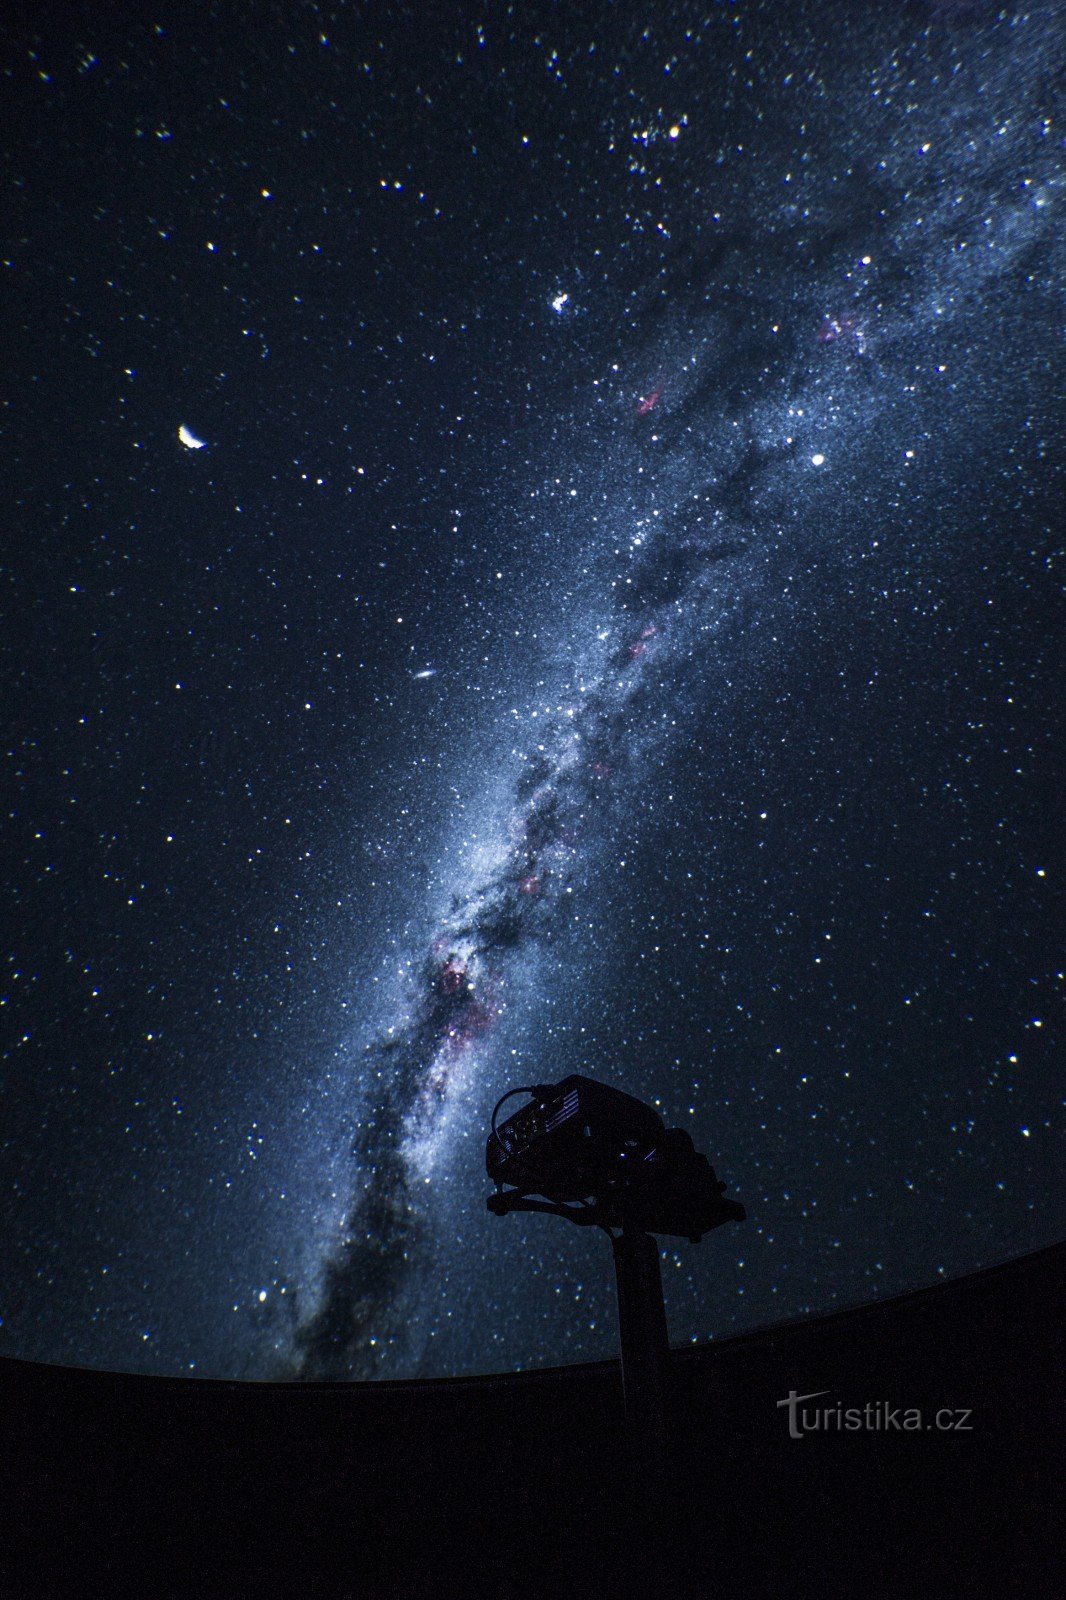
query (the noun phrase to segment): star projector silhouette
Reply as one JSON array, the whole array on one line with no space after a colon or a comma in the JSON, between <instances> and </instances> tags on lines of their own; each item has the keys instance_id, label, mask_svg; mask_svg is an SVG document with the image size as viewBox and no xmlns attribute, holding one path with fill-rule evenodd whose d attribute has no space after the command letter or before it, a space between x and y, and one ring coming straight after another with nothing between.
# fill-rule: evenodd
<instances>
[{"instance_id":1,"label":"star projector silhouette","mask_svg":"<svg viewBox=\"0 0 1066 1600\"><path fill-rule=\"evenodd\" d=\"M499 1216L514 1210L543 1211L580 1224L683 1236L696 1244L706 1233L728 1221L745 1220L744 1207L723 1197L724 1186L705 1157L697 1153L687 1132L666 1128L661 1116L631 1096L581 1075L572 1075L557 1085L513 1089L496 1104L486 1155L487 1172L498 1191L487 1199L488 1209ZM533 1099L500 1127L496 1124L500 1107L511 1096L526 1093Z\"/></svg>"},{"instance_id":2,"label":"star projector silhouette","mask_svg":"<svg viewBox=\"0 0 1066 1600\"><path fill-rule=\"evenodd\" d=\"M612 1238L617 1284L625 1408L635 1486L649 1489L662 1484L666 1470L670 1404L670 1356L658 1250L653 1233L677 1235L697 1244L705 1234L729 1221L744 1221L746 1214L742 1205L723 1197L724 1185L685 1131L667 1128L659 1114L629 1095L584 1076L571 1075L559 1083L509 1090L494 1107L486 1153L487 1173L497 1186L486 1205L496 1216L515 1211L546 1212L582 1226L600 1226ZM529 1094L530 1101L499 1126L500 1106L517 1094Z\"/></svg>"}]
</instances>

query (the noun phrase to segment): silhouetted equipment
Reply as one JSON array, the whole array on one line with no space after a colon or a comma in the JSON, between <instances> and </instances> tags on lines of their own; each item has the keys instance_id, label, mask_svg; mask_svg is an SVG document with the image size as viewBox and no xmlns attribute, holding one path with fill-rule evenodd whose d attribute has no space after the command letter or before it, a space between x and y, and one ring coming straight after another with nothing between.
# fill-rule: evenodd
<instances>
[{"instance_id":1,"label":"silhouetted equipment","mask_svg":"<svg viewBox=\"0 0 1066 1600\"><path fill-rule=\"evenodd\" d=\"M625 1409L635 1476L642 1488L655 1490L666 1471L670 1393L670 1357L658 1249L652 1233L678 1235L695 1242L724 1222L745 1220L744 1207L722 1195L725 1187L687 1133L666 1127L658 1113L626 1093L577 1074L556 1084L510 1090L495 1106L486 1154L487 1173L497 1186L486 1205L497 1216L513 1211L538 1211L563 1217L581 1226L600 1226L611 1236L616 1272ZM496 1118L505 1100L524 1092L531 1100L500 1126Z\"/></svg>"},{"instance_id":2,"label":"silhouetted equipment","mask_svg":"<svg viewBox=\"0 0 1066 1600\"><path fill-rule=\"evenodd\" d=\"M705 1233L726 1222L745 1220L744 1207L723 1197L724 1186L705 1157L697 1153L687 1132L667 1128L659 1114L626 1093L577 1074L555 1085L512 1090L508 1096L526 1092L534 1098L498 1128L498 1102L487 1146L486 1166L498 1190L486 1204L498 1216L513 1210L546 1210L580 1224L679 1235L697 1243ZM541 1196L548 1204L529 1202L530 1196Z\"/></svg>"}]
</instances>

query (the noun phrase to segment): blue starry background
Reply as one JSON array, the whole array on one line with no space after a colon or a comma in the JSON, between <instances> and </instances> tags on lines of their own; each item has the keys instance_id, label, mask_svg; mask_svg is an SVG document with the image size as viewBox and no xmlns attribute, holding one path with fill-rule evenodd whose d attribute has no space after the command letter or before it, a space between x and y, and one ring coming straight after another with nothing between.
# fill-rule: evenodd
<instances>
[{"instance_id":1,"label":"blue starry background","mask_svg":"<svg viewBox=\"0 0 1066 1600\"><path fill-rule=\"evenodd\" d=\"M482 1144L493 1102L508 1087L584 1071L648 1100L707 1152L750 1218L694 1247L662 1241L671 1338L680 1345L907 1290L1048 1244L1062 1235L1061 1144L1061 142L1053 119L1062 19L1055 4L759 0L629 8L292 4L13 7L2 25L3 617L4 788L0 942L0 1353L95 1366L227 1376L399 1377L502 1370L608 1356L615 1348L612 1271L604 1240L541 1217L488 1218Z\"/></svg>"}]
</instances>

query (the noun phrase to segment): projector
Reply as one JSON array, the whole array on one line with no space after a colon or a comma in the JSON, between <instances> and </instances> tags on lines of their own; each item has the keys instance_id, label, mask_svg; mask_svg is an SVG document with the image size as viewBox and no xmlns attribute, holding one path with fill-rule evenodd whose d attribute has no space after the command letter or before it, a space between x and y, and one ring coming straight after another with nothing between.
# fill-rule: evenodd
<instances>
[{"instance_id":1,"label":"projector","mask_svg":"<svg viewBox=\"0 0 1066 1600\"><path fill-rule=\"evenodd\" d=\"M498 1188L487 1204L497 1214L524 1207L518 1203L528 1196L541 1196L574 1220L682 1236L696 1242L708 1231L728 1221L745 1219L744 1208L722 1197L724 1188L705 1157L696 1153L688 1133L667 1128L659 1115L630 1095L580 1075L571 1075L557 1084L510 1092L531 1094L531 1101L498 1127L495 1112L486 1152L486 1171Z\"/></svg>"}]
</instances>

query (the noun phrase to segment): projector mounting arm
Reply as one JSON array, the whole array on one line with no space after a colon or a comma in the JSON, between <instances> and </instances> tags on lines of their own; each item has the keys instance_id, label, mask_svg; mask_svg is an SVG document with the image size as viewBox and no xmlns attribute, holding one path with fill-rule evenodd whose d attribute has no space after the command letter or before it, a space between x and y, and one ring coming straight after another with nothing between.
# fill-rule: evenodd
<instances>
[{"instance_id":1,"label":"projector mounting arm","mask_svg":"<svg viewBox=\"0 0 1066 1600\"><path fill-rule=\"evenodd\" d=\"M581 1226L609 1226L601 1219L600 1208L595 1202L568 1205L526 1195L514 1190L499 1190L487 1198L486 1204L489 1211L498 1216L502 1216L514 1211L539 1212L563 1217Z\"/></svg>"}]
</instances>

